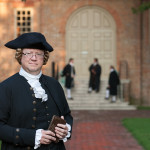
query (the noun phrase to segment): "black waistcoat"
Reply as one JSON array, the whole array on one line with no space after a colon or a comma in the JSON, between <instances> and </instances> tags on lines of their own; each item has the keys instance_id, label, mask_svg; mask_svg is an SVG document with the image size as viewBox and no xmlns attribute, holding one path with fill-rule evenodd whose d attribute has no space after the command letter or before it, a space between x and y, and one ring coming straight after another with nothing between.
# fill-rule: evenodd
<instances>
[{"instance_id":1,"label":"black waistcoat","mask_svg":"<svg viewBox=\"0 0 150 150\"><path fill-rule=\"evenodd\" d=\"M57 105L56 104L49 92L47 88L43 85L41 86L45 89L47 96L48 94L48 100L44 102L43 103L41 99L36 99L36 103L35 107L36 111L36 120L35 125L36 129L45 129L45 130L47 129L49 124L51 120L53 115L54 115L60 116L61 115Z\"/></svg>"},{"instance_id":2,"label":"black waistcoat","mask_svg":"<svg viewBox=\"0 0 150 150\"><path fill-rule=\"evenodd\" d=\"M53 115L61 116L61 114L56 103L55 102L49 91L45 85L41 83L41 84L43 88L44 90L45 88L46 93L48 96L48 100L44 102L43 103L41 99L36 99L36 103L35 107L36 111L36 115L35 128L38 129L43 129L47 130L47 129L49 125ZM59 144L52 143L49 145L45 145L41 146L38 150L42 149L43 150L43 149L48 150L56 150L60 149L55 147L59 147Z\"/></svg>"}]
</instances>

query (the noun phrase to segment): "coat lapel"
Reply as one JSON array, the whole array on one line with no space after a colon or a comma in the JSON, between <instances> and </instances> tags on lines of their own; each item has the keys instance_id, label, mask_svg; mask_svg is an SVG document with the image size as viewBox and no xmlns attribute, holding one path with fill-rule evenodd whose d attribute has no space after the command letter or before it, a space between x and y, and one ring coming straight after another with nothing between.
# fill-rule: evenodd
<instances>
[{"instance_id":1,"label":"coat lapel","mask_svg":"<svg viewBox=\"0 0 150 150\"><path fill-rule=\"evenodd\" d=\"M63 111L62 106L60 101L60 97L59 99L58 96L57 92L60 92L58 91L53 90L57 88L54 88L54 86L57 86L51 83L47 80L45 75L42 75L41 78L41 82L46 86L48 90L50 95L51 95L54 101L58 107L62 115L63 113Z\"/></svg>"}]
</instances>

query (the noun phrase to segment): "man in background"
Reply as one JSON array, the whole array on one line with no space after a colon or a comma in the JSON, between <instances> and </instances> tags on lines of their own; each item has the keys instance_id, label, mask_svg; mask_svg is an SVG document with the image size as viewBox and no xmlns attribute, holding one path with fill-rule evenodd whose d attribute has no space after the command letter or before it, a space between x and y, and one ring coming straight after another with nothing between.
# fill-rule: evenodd
<instances>
[{"instance_id":1,"label":"man in background","mask_svg":"<svg viewBox=\"0 0 150 150\"><path fill-rule=\"evenodd\" d=\"M96 58L94 58L94 60L93 64L89 67L90 75L89 86L88 93L91 93L93 89L94 90L95 90L96 93L98 93L100 88L100 81L101 71L101 67L99 63L98 64L98 59Z\"/></svg>"}]
</instances>

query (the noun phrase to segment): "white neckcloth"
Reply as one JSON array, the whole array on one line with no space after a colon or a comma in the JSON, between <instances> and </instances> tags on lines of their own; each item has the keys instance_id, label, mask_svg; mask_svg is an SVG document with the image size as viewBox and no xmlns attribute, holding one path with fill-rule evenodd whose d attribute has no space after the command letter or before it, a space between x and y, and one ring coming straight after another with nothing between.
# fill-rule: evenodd
<instances>
[{"instance_id":1,"label":"white neckcloth","mask_svg":"<svg viewBox=\"0 0 150 150\"><path fill-rule=\"evenodd\" d=\"M19 70L19 74L27 79L27 81L33 89L34 93L36 98L41 98L43 103L43 101L47 101L48 97L45 91L42 87L40 81L39 83L39 78L40 78L42 74L42 70L38 75L32 75L28 73L21 67L20 72Z\"/></svg>"},{"instance_id":2,"label":"white neckcloth","mask_svg":"<svg viewBox=\"0 0 150 150\"><path fill-rule=\"evenodd\" d=\"M112 68L111 67L110 72L113 72L115 70Z\"/></svg>"}]
</instances>

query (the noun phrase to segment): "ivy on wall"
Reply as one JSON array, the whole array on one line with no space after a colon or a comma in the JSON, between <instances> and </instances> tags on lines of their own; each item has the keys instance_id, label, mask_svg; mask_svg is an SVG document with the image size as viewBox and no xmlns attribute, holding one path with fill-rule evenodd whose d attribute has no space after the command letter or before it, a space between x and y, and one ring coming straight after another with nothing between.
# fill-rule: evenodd
<instances>
[{"instance_id":1,"label":"ivy on wall","mask_svg":"<svg viewBox=\"0 0 150 150\"><path fill-rule=\"evenodd\" d=\"M137 8L132 8L132 11L134 14L141 13L149 9L150 9L150 2L144 2Z\"/></svg>"}]
</instances>

